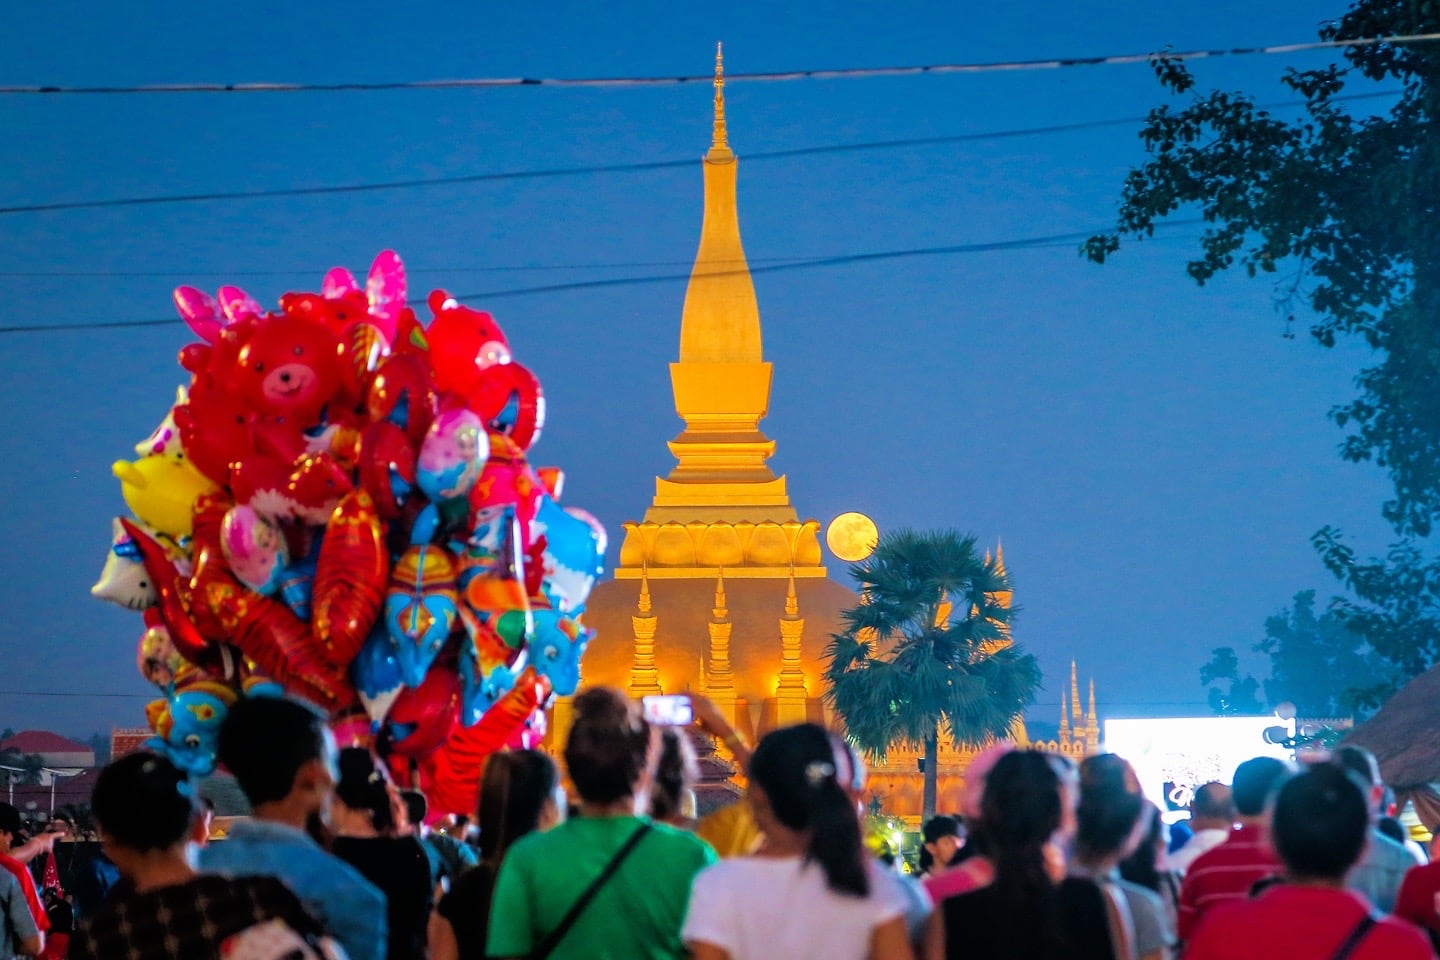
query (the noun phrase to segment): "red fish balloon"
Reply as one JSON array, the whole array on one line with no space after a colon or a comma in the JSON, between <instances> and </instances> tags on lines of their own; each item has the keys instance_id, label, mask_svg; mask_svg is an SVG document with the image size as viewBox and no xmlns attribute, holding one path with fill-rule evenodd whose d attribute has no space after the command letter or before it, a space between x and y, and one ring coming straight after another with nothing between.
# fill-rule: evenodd
<instances>
[{"instance_id":1,"label":"red fish balloon","mask_svg":"<svg viewBox=\"0 0 1440 960\"><path fill-rule=\"evenodd\" d=\"M389 560L375 503L364 490L356 490L347 495L334 510L320 549L312 602L312 623L329 662L338 667L348 666L363 644L382 606L389 570Z\"/></svg>"}]
</instances>

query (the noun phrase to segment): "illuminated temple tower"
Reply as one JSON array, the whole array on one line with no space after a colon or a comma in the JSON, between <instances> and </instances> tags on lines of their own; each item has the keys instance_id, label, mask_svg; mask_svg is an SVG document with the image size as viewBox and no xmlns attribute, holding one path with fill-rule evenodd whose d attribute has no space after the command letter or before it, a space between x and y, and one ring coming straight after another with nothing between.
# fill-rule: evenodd
<instances>
[{"instance_id":1,"label":"illuminated temple tower","mask_svg":"<svg viewBox=\"0 0 1440 960\"><path fill-rule=\"evenodd\" d=\"M669 365L674 406L685 427L668 445L677 462L667 477L656 478L653 498L641 521L627 522L614 579L595 587L584 620L599 633L583 658L584 683L615 686L637 697L649 694L703 692L751 743L773 727L808 720L830 723L823 700L823 653L832 633L840 632L840 613L859 602L856 593L826 575L817 520L802 520L790 501L785 476L776 476L767 463L776 446L759 428L768 410L772 365L764 359L760 314L740 235L736 195L738 160L727 139L722 62L717 50L712 144L703 159L704 213L700 241L681 316L678 362ZM874 786L893 813L919 814L921 783L913 755L893 754L875 773ZM941 800L957 795L969 753L947 745L941 756ZM552 719L552 743L560 742L569 726L569 704L560 702ZM723 755L703 758L711 778L723 779L731 770Z\"/></svg>"},{"instance_id":2,"label":"illuminated temple tower","mask_svg":"<svg viewBox=\"0 0 1440 960\"><path fill-rule=\"evenodd\" d=\"M678 362L669 365L674 406L685 427L668 445L677 463L667 476L656 479L653 498L641 521L627 522L614 580L597 586L587 606L585 621L599 633L584 658L585 682L614 685L633 694L703 692L726 712L742 734L753 739L772 727L811 719L823 722L822 653L841 611L856 603L856 594L826 576L816 520L802 520L789 499L786 480L767 465L776 445L759 428L768 409L772 365L764 359L760 312L740 237L736 198L738 158L728 144L720 57L717 52L712 144L703 159L704 213L700 241L681 316ZM556 716L557 728L567 723L562 705Z\"/></svg>"}]
</instances>

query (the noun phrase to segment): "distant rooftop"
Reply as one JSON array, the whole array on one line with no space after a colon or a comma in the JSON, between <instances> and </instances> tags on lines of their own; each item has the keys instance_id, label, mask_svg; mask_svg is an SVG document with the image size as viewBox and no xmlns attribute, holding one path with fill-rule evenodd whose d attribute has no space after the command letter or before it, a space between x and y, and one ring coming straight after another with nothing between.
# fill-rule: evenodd
<instances>
[{"instance_id":1,"label":"distant rooftop","mask_svg":"<svg viewBox=\"0 0 1440 960\"><path fill-rule=\"evenodd\" d=\"M81 743L48 731L26 730L4 740L0 740L0 751L11 749L27 754L82 753L93 753L93 749L87 744Z\"/></svg>"}]
</instances>

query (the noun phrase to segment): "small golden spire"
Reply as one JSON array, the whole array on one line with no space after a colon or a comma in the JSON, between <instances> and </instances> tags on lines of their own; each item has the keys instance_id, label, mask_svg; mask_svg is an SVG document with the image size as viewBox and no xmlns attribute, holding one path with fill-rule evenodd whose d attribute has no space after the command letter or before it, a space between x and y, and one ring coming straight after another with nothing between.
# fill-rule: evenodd
<instances>
[{"instance_id":1,"label":"small golden spire","mask_svg":"<svg viewBox=\"0 0 1440 960\"><path fill-rule=\"evenodd\" d=\"M1095 726L1097 722L1094 681L1092 676L1089 682L1089 702L1088 721L1090 726Z\"/></svg>"},{"instance_id":2,"label":"small golden spire","mask_svg":"<svg viewBox=\"0 0 1440 960\"><path fill-rule=\"evenodd\" d=\"M804 672L801 666L804 621L798 614L798 603L792 564L787 591L785 613L779 620L781 639L781 669L777 678L776 697L776 721L779 726L803 722L807 719L808 701Z\"/></svg>"},{"instance_id":3,"label":"small golden spire","mask_svg":"<svg viewBox=\"0 0 1440 960\"><path fill-rule=\"evenodd\" d=\"M643 615L649 615L652 611L651 597L649 592L648 581L648 563L642 569L641 587L637 605L639 613Z\"/></svg>"},{"instance_id":4,"label":"small golden spire","mask_svg":"<svg viewBox=\"0 0 1440 960\"><path fill-rule=\"evenodd\" d=\"M648 584L648 563L642 567L642 578L636 613L631 615L634 643L629 689L632 698L662 693L655 661L655 636L659 618L653 613Z\"/></svg>"},{"instance_id":5,"label":"small golden spire","mask_svg":"<svg viewBox=\"0 0 1440 960\"><path fill-rule=\"evenodd\" d=\"M1071 706L1073 719L1077 728L1083 720L1081 712L1081 705L1078 684L1076 663L1072 659L1071 692Z\"/></svg>"},{"instance_id":6,"label":"small golden spire","mask_svg":"<svg viewBox=\"0 0 1440 960\"><path fill-rule=\"evenodd\" d=\"M1065 694L1062 689L1060 710L1061 714L1059 729L1059 739L1062 745L1068 741L1070 734L1069 716L1067 712L1068 706Z\"/></svg>"},{"instance_id":7,"label":"small golden spire","mask_svg":"<svg viewBox=\"0 0 1440 960\"><path fill-rule=\"evenodd\" d=\"M720 151L729 153L725 116L723 61L722 43L717 42L715 65L714 94L714 117L712 139L712 152Z\"/></svg>"},{"instance_id":8,"label":"small golden spire","mask_svg":"<svg viewBox=\"0 0 1440 960\"><path fill-rule=\"evenodd\" d=\"M723 573L723 567L718 568L714 602L713 616L716 621L725 621L728 616L727 601L724 584Z\"/></svg>"}]
</instances>

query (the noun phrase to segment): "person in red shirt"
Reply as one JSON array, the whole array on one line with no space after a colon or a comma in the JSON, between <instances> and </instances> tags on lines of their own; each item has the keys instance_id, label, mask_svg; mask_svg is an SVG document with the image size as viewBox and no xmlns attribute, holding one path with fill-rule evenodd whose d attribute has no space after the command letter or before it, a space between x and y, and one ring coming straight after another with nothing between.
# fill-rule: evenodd
<instances>
[{"instance_id":1,"label":"person in red shirt","mask_svg":"<svg viewBox=\"0 0 1440 960\"><path fill-rule=\"evenodd\" d=\"M1394 914L1419 926L1429 932L1433 944L1440 948L1440 860L1435 860L1426 865L1413 867L1405 874L1398 893Z\"/></svg>"},{"instance_id":2,"label":"person in red shirt","mask_svg":"<svg viewBox=\"0 0 1440 960\"><path fill-rule=\"evenodd\" d=\"M0 869L4 869L11 873L19 883L36 926L43 936L50 926L45 910L41 902L34 880L27 867L19 860L11 856L12 849L21 842L24 824L18 809L9 803L0 803Z\"/></svg>"},{"instance_id":3,"label":"person in red shirt","mask_svg":"<svg viewBox=\"0 0 1440 960\"><path fill-rule=\"evenodd\" d=\"M1254 898L1221 904L1206 912L1186 950L1185 960L1324 960L1345 955L1350 960L1433 960L1434 954L1424 933L1406 921L1380 915L1363 895L1345 888L1346 876L1362 858L1371 827L1366 789L1357 776L1333 763L1320 763L1285 783L1276 798L1271 836L1284 868L1283 881Z\"/></svg>"},{"instance_id":4,"label":"person in red shirt","mask_svg":"<svg viewBox=\"0 0 1440 960\"><path fill-rule=\"evenodd\" d=\"M1225 841L1196 858L1186 872L1181 889L1178 917L1178 936L1187 941L1204 913L1224 902L1247 898L1255 883L1280 873L1281 866L1266 835L1268 827L1267 801L1278 783L1291 769L1284 761L1270 757L1258 757L1241 763L1236 769L1231 789L1238 821Z\"/></svg>"}]
</instances>

